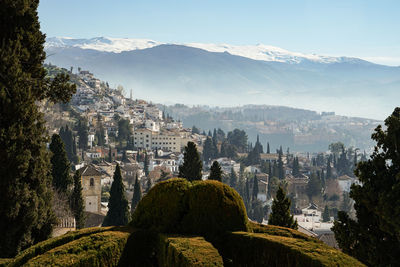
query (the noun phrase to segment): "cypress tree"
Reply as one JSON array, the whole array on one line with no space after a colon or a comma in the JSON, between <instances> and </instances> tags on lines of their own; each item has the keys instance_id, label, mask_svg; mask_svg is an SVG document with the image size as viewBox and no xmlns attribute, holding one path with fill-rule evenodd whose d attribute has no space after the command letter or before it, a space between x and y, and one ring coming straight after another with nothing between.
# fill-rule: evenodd
<instances>
[{"instance_id":1,"label":"cypress tree","mask_svg":"<svg viewBox=\"0 0 400 267\"><path fill-rule=\"evenodd\" d=\"M148 177L149 173L149 160L148 155L149 154L145 153L144 164L144 168L145 176Z\"/></svg>"},{"instance_id":2,"label":"cypress tree","mask_svg":"<svg viewBox=\"0 0 400 267\"><path fill-rule=\"evenodd\" d=\"M132 215L135 210L142 197L141 186L138 179L137 174L136 177L134 187L134 191L131 204L131 213Z\"/></svg>"},{"instance_id":3,"label":"cypress tree","mask_svg":"<svg viewBox=\"0 0 400 267\"><path fill-rule=\"evenodd\" d=\"M258 180L256 175L254 175L253 182L253 189L252 196L254 200L257 199L258 194L259 190L258 185Z\"/></svg>"},{"instance_id":4,"label":"cypress tree","mask_svg":"<svg viewBox=\"0 0 400 267\"><path fill-rule=\"evenodd\" d=\"M267 154L270 154L270 146L268 141L267 144Z\"/></svg>"},{"instance_id":5,"label":"cypress tree","mask_svg":"<svg viewBox=\"0 0 400 267\"><path fill-rule=\"evenodd\" d=\"M112 153L111 146L109 146L108 158L108 162L111 163L113 159L112 158Z\"/></svg>"},{"instance_id":6,"label":"cypress tree","mask_svg":"<svg viewBox=\"0 0 400 267\"><path fill-rule=\"evenodd\" d=\"M45 145L48 140L43 115L40 111L37 103L47 99L54 103L59 101L68 102L75 88L67 84L69 77L65 75L59 75L51 80L47 78L43 63L46 56L43 48L45 41L45 35L40 32L40 27L37 13L38 1L2 0L0 4L0 130L0 232L0 257L12 257L21 250L49 237L56 219L51 207L52 199L50 167L49 156Z\"/></svg>"},{"instance_id":7,"label":"cypress tree","mask_svg":"<svg viewBox=\"0 0 400 267\"><path fill-rule=\"evenodd\" d=\"M238 179L236 173L233 168L232 166L231 170L230 179L230 185L232 188L236 188L237 186L238 181L237 181Z\"/></svg>"},{"instance_id":8,"label":"cypress tree","mask_svg":"<svg viewBox=\"0 0 400 267\"><path fill-rule=\"evenodd\" d=\"M331 164L331 160L329 157L327 164L326 179L328 179L332 178L332 173Z\"/></svg>"},{"instance_id":9,"label":"cypress tree","mask_svg":"<svg viewBox=\"0 0 400 267\"><path fill-rule=\"evenodd\" d=\"M280 186L276 194L276 198L273 201L272 207L272 211L269 217L268 224L291 228L293 229L297 229L298 227L297 221L293 220L293 215L290 214L290 209L291 203L290 199L286 196L284 190Z\"/></svg>"},{"instance_id":10,"label":"cypress tree","mask_svg":"<svg viewBox=\"0 0 400 267\"><path fill-rule=\"evenodd\" d=\"M329 209L327 205L326 204L322 215L322 221L325 222L329 222L330 220L330 218Z\"/></svg>"},{"instance_id":11,"label":"cypress tree","mask_svg":"<svg viewBox=\"0 0 400 267\"><path fill-rule=\"evenodd\" d=\"M180 166L179 167L179 173L178 177L185 178L190 181L197 180L201 180L202 178L202 164L199 153L198 152L195 143L191 142L188 142L187 146L185 147L184 156L184 163Z\"/></svg>"},{"instance_id":12,"label":"cypress tree","mask_svg":"<svg viewBox=\"0 0 400 267\"><path fill-rule=\"evenodd\" d=\"M71 202L70 200L71 209L74 215L76 223L76 229L80 229L84 228L85 224L84 205L84 203L82 195L82 188L80 171L78 169L75 173L73 178L74 182L74 187L73 191L71 195Z\"/></svg>"},{"instance_id":13,"label":"cypress tree","mask_svg":"<svg viewBox=\"0 0 400 267\"><path fill-rule=\"evenodd\" d=\"M355 173L361 183L360 185L352 185L350 192L350 197L355 201L354 208L356 212L357 220L350 219L346 212L340 211L338 214L338 220L334 222L333 230L340 248L345 252L365 263L370 266L398 266L398 256L400 252L400 211L398 203L400 203L400 181L399 177L400 161L399 147L400 141L400 109L398 106L391 115L385 121L385 131L380 124L372 135L372 139L377 142L374 151L369 160L358 163Z\"/></svg>"},{"instance_id":14,"label":"cypress tree","mask_svg":"<svg viewBox=\"0 0 400 267\"><path fill-rule=\"evenodd\" d=\"M221 181L222 179L222 171L220 165L217 161L214 161L210 169L210 174L208 179L210 180L214 180Z\"/></svg>"},{"instance_id":15,"label":"cypress tree","mask_svg":"<svg viewBox=\"0 0 400 267\"><path fill-rule=\"evenodd\" d=\"M129 220L129 210L128 201L125 195L125 187L123 183L121 173L120 167L117 163L113 178L113 182L110 191L110 197L108 207L109 209L105 218L103 222L103 226L117 226L126 225Z\"/></svg>"},{"instance_id":16,"label":"cypress tree","mask_svg":"<svg viewBox=\"0 0 400 267\"><path fill-rule=\"evenodd\" d=\"M249 178L246 178L245 191L245 198L247 205L250 201L250 185Z\"/></svg>"},{"instance_id":17,"label":"cypress tree","mask_svg":"<svg viewBox=\"0 0 400 267\"><path fill-rule=\"evenodd\" d=\"M280 180L284 179L285 177L284 171L282 158L282 154L281 151L282 151L281 149L279 154L278 161L278 176Z\"/></svg>"},{"instance_id":18,"label":"cypress tree","mask_svg":"<svg viewBox=\"0 0 400 267\"><path fill-rule=\"evenodd\" d=\"M213 157L214 152L213 151L213 143L211 138L209 137L207 137L204 143L203 152L203 159L205 162L209 162Z\"/></svg>"},{"instance_id":19,"label":"cypress tree","mask_svg":"<svg viewBox=\"0 0 400 267\"><path fill-rule=\"evenodd\" d=\"M69 174L70 168L70 164L67 158L66 152L65 151L63 142L58 134L53 134L52 139L50 145L50 151L52 152L51 161L52 167L53 187L60 192L64 193L68 195L70 187L73 183L72 177Z\"/></svg>"},{"instance_id":20,"label":"cypress tree","mask_svg":"<svg viewBox=\"0 0 400 267\"><path fill-rule=\"evenodd\" d=\"M321 193L321 184L319 179L316 173L314 172L313 172L310 177L306 188L306 193L309 198L310 202L312 201L312 197L317 195Z\"/></svg>"}]
</instances>

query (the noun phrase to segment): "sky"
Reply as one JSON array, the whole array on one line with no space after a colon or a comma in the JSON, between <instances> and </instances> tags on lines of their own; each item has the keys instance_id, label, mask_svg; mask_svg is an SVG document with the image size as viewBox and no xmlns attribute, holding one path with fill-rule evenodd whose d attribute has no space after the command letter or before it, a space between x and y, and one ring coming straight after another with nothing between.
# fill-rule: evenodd
<instances>
[{"instance_id":1,"label":"sky","mask_svg":"<svg viewBox=\"0 0 400 267\"><path fill-rule=\"evenodd\" d=\"M40 0L39 13L42 30L49 37L63 37L90 38L99 36L133 38L146 38L162 42L181 43L197 42L204 43L224 43L242 45L266 44L280 47L291 51L336 56L358 57L377 63L395 66L400 66L400 1L396 0L286 0L280 1L272 0L162 0L158 1L154 0Z\"/></svg>"}]
</instances>

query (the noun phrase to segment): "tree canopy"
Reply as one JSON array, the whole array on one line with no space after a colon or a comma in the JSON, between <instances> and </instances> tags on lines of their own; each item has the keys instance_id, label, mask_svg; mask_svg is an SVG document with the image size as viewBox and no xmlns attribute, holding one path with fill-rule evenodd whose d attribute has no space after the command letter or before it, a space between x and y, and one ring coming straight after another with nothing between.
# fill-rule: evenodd
<instances>
[{"instance_id":1,"label":"tree canopy","mask_svg":"<svg viewBox=\"0 0 400 267\"><path fill-rule=\"evenodd\" d=\"M400 252L400 153L400 108L396 108L392 114L385 121L386 131L380 124L372 135L372 139L376 141L376 145L374 151L369 160L358 163L355 173L362 184L351 186L350 196L355 202L354 206L356 213L357 220L352 219L343 211L338 212L338 220L335 221L333 229L340 248L345 252L355 257L370 266L394 266L398 265L398 256Z\"/></svg>"},{"instance_id":2,"label":"tree canopy","mask_svg":"<svg viewBox=\"0 0 400 267\"><path fill-rule=\"evenodd\" d=\"M278 191L277 191L275 199L274 198L271 210L272 209L268 222L268 224L297 229L298 227L297 221L293 220L293 215L290 214L290 209L291 203L290 199L286 196L284 191L282 187L279 187Z\"/></svg>"},{"instance_id":3,"label":"tree canopy","mask_svg":"<svg viewBox=\"0 0 400 267\"><path fill-rule=\"evenodd\" d=\"M202 178L202 162L200 158L200 156L197 150L195 143L191 142L188 142L187 146L185 146L184 156L184 160L183 164L179 167L179 173L178 177L185 178L190 181L197 180L201 180Z\"/></svg>"},{"instance_id":4,"label":"tree canopy","mask_svg":"<svg viewBox=\"0 0 400 267\"><path fill-rule=\"evenodd\" d=\"M210 180L214 180L221 181L222 179L222 172L220 164L216 161L214 161L210 169L209 181Z\"/></svg>"},{"instance_id":5,"label":"tree canopy","mask_svg":"<svg viewBox=\"0 0 400 267\"><path fill-rule=\"evenodd\" d=\"M39 1L3 0L0 3L0 150L0 231L3 235L0 239L0 257L12 257L21 250L33 244L48 238L52 231L52 227L56 220L51 204L52 195L49 154L46 148L47 137L43 115L40 111L38 105L39 101L68 102L75 91L75 86L68 84L69 78L67 74L60 74L51 79L46 76L46 71L43 65L46 55L44 51L45 36L40 30L37 10Z\"/></svg>"}]
</instances>

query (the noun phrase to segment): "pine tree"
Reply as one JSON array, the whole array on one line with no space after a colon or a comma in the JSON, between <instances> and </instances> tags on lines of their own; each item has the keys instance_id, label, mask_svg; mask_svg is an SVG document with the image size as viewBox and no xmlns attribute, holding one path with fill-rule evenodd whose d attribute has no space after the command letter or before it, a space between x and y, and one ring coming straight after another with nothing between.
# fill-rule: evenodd
<instances>
[{"instance_id":1,"label":"pine tree","mask_svg":"<svg viewBox=\"0 0 400 267\"><path fill-rule=\"evenodd\" d=\"M202 163L200 159L200 156L197 150L195 143L191 142L188 142L187 146L185 147L184 156L184 163L180 166L179 167L179 173L178 177L185 178L190 181L197 180L201 180L202 178Z\"/></svg>"},{"instance_id":2,"label":"pine tree","mask_svg":"<svg viewBox=\"0 0 400 267\"><path fill-rule=\"evenodd\" d=\"M131 213L132 215L135 210L142 197L141 186L138 179L137 174L136 177L134 187L134 191L131 204Z\"/></svg>"},{"instance_id":3,"label":"pine tree","mask_svg":"<svg viewBox=\"0 0 400 267\"><path fill-rule=\"evenodd\" d=\"M117 163L113 178L113 182L110 191L110 197L108 207L108 211L106 216L103 222L103 226L117 226L126 225L129 220L129 209L128 202L125 195L125 187L123 183L121 173L120 167Z\"/></svg>"},{"instance_id":4,"label":"pine tree","mask_svg":"<svg viewBox=\"0 0 400 267\"><path fill-rule=\"evenodd\" d=\"M71 209L74 215L76 223L76 229L80 229L84 228L85 224L84 203L82 195L82 188L80 171L78 169L75 173L73 178L74 182L74 188L71 195L70 206L71 204Z\"/></svg>"},{"instance_id":5,"label":"pine tree","mask_svg":"<svg viewBox=\"0 0 400 267\"><path fill-rule=\"evenodd\" d=\"M233 168L232 166L230 176L230 186L233 188L237 188L238 180L236 173Z\"/></svg>"},{"instance_id":6,"label":"pine tree","mask_svg":"<svg viewBox=\"0 0 400 267\"><path fill-rule=\"evenodd\" d=\"M45 145L48 140L42 113L37 105L40 101L49 100L54 103L59 101L68 102L75 88L67 83L70 78L66 75L59 75L51 80L47 78L43 63L46 56L43 48L45 41L45 35L40 32L40 26L37 13L38 1L2 0L0 4L0 130L0 232L0 257L12 257L21 250L49 237L56 219L51 207L52 199L50 167L49 156Z\"/></svg>"},{"instance_id":7,"label":"pine tree","mask_svg":"<svg viewBox=\"0 0 400 267\"><path fill-rule=\"evenodd\" d=\"M276 194L276 198L273 201L272 207L272 211L269 217L268 224L291 228L293 229L297 229L298 227L297 223L298 222L293 219L293 215L290 214L290 209L291 203L290 199L286 196L284 190L280 186Z\"/></svg>"},{"instance_id":8,"label":"pine tree","mask_svg":"<svg viewBox=\"0 0 400 267\"><path fill-rule=\"evenodd\" d=\"M222 172L220 164L216 161L214 161L210 169L210 174L208 179L210 180L214 180L221 181L222 179Z\"/></svg>"},{"instance_id":9,"label":"pine tree","mask_svg":"<svg viewBox=\"0 0 400 267\"><path fill-rule=\"evenodd\" d=\"M377 142L374 151L369 160L359 163L355 172L361 183L360 185L354 185L351 187L350 196L355 202L354 207L356 214L357 220L350 219L346 212L340 211L338 214L338 220L334 222L333 230L340 248L345 252L365 263L370 266L398 266L398 256L400 252L400 211L398 203L400 203L400 180L398 177L400 166L400 156L399 152L400 136L400 109L398 106L391 115L385 121L385 131L380 124L372 135L372 139Z\"/></svg>"},{"instance_id":10,"label":"pine tree","mask_svg":"<svg viewBox=\"0 0 400 267\"><path fill-rule=\"evenodd\" d=\"M322 221L325 222L329 222L330 220L330 218L329 209L327 205L326 204L322 215Z\"/></svg>"},{"instance_id":11,"label":"pine tree","mask_svg":"<svg viewBox=\"0 0 400 267\"><path fill-rule=\"evenodd\" d=\"M66 152L65 151L63 142L58 134L53 134L52 139L50 145L50 150L52 153L51 159L52 169L51 173L53 178L53 186L56 190L65 194L68 196L70 187L74 182L69 174L70 168L70 164L67 158Z\"/></svg>"}]
</instances>

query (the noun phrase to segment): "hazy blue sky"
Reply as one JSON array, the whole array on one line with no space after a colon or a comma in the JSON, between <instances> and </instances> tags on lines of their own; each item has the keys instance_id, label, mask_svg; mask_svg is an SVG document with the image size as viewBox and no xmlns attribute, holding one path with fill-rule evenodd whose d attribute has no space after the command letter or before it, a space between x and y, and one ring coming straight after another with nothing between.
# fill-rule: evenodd
<instances>
[{"instance_id":1,"label":"hazy blue sky","mask_svg":"<svg viewBox=\"0 0 400 267\"><path fill-rule=\"evenodd\" d=\"M193 42L243 44L255 44L260 43L272 45L299 52L341 56L353 56L388 65L400 65L400 0L298 0L294 1L240 0L163 0L159 1L151 0L138 1L130 0L41 0L39 10L42 29L49 37L63 36L87 38L100 36L142 38L148 38L163 42Z\"/></svg>"}]
</instances>

